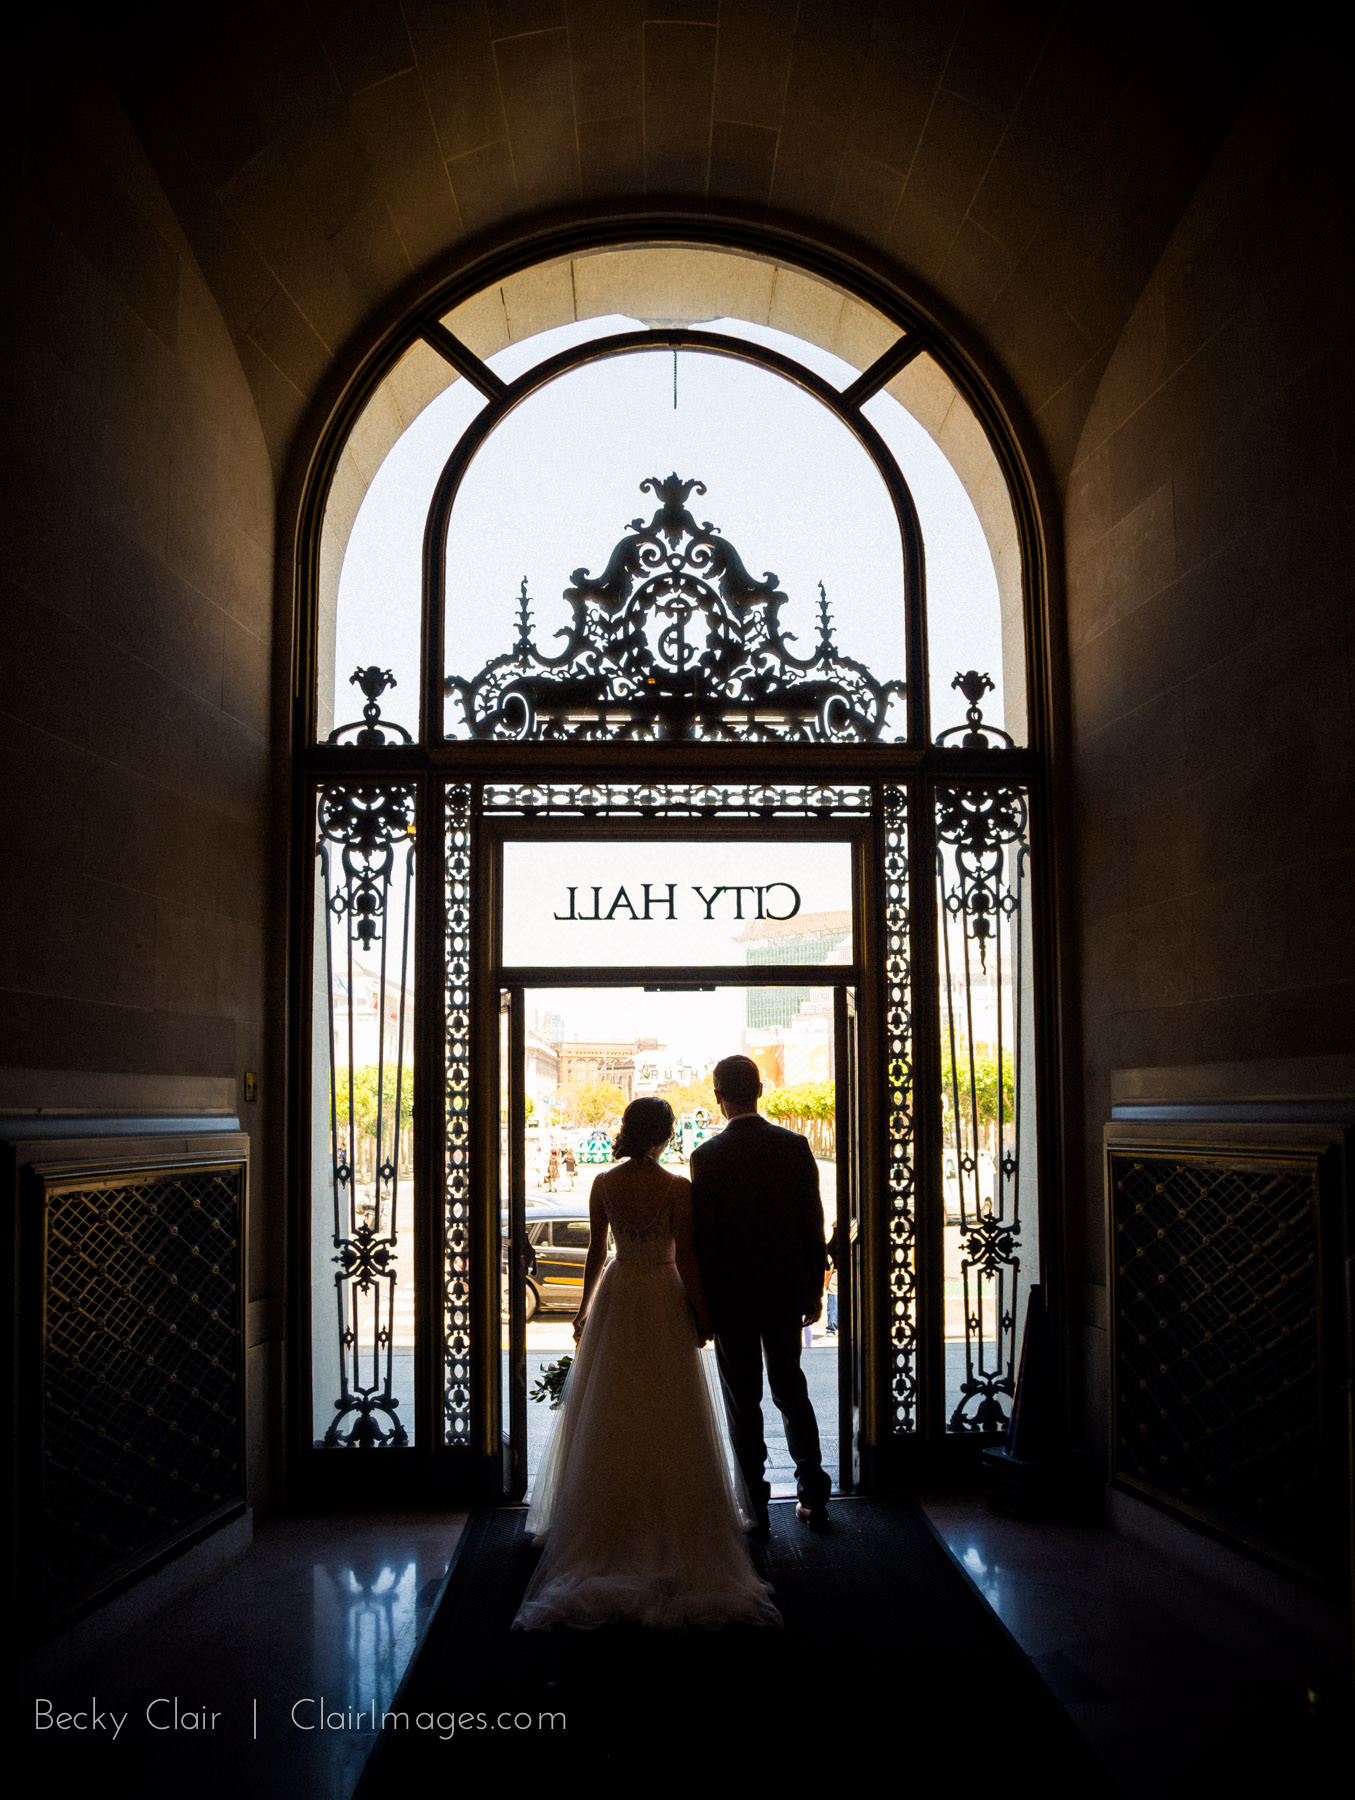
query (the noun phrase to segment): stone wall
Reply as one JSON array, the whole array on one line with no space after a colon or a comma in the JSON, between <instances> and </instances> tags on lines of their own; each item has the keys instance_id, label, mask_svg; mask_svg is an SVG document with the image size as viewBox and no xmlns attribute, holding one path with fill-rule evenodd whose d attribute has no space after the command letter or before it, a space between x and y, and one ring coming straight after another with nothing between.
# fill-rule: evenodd
<instances>
[{"instance_id":1,"label":"stone wall","mask_svg":"<svg viewBox=\"0 0 1355 1800\"><path fill-rule=\"evenodd\" d=\"M164 1077L233 1077L259 1072L262 1099L239 1109L254 1141L250 1330L256 1477L277 1421L280 1261L282 1222L268 1132L281 1103L280 1056L268 1039L267 958L282 928L273 899L270 754L273 675L273 487L264 441L236 352L161 189L124 117L76 40L63 40L60 64L27 66L28 92L8 117L3 442L9 531L0 615L8 874L0 894L0 990L6 1025L0 1059L5 1069ZM9 1074L9 1105L36 1087Z\"/></svg>"},{"instance_id":2,"label":"stone wall","mask_svg":"<svg viewBox=\"0 0 1355 1800\"><path fill-rule=\"evenodd\" d=\"M1352 855L1352 575L1349 497L1355 411L1347 144L1312 71L1288 71L1263 85L1220 152L1124 330L1083 429L1068 489L1067 533L1074 821L1084 1066L1081 1169L1071 1168L1072 1270L1081 1279L1088 1395L1105 1395L1101 1127L1109 1112L1111 1070L1311 1056L1355 1048L1355 859Z\"/></svg>"}]
</instances>

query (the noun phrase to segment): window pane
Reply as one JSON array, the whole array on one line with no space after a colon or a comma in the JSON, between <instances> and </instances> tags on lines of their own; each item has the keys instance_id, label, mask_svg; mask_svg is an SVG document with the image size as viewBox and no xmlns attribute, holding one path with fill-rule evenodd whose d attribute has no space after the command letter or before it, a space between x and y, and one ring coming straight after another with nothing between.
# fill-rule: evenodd
<instances>
[{"instance_id":1,"label":"window pane","mask_svg":"<svg viewBox=\"0 0 1355 1800\"><path fill-rule=\"evenodd\" d=\"M899 339L900 328L873 307L816 276L757 257L699 246L641 244L589 252L542 263L513 274L458 303L441 321L472 351L506 380L556 352L567 341L638 329L697 328L752 338L812 367L834 385L843 389Z\"/></svg>"},{"instance_id":2,"label":"window pane","mask_svg":"<svg viewBox=\"0 0 1355 1800\"><path fill-rule=\"evenodd\" d=\"M412 1443L414 1330L412 1133L414 1013L413 912L415 795L411 786L329 785L319 793L313 989L312 1082L312 1377L314 1438L318 1447L367 1449Z\"/></svg>"},{"instance_id":3,"label":"window pane","mask_svg":"<svg viewBox=\"0 0 1355 1800\"><path fill-rule=\"evenodd\" d=\"M788 381L736 358L667 350L603 359L575 370L522 402L482 446L462 481L448 534L446 611L449 736L540 737L902 737L907 730L901 685L906 670L903 561L896 517L884 483L864 450L829 411ZM687 729L672 731L668 712L687 696Z\"/></svg>"},{"instance_id":4,"label":"window pane","mask_svg":"<svg viewBox=\"0 0 1355 1800\"><path fill-rule=\"evenodd\" d=\"M482 293L454 308L441 322L506 384L527 371L570 347L598 338L635 333L640 321L615 313L575 320L562 318L546 328L538 328L523 335L519 329L525 316L531 322L534 308L506 310L503 302L521 298L511 285ZM552 306L536 316L549 316L557 309Z\"/></svg>"},{"instance_id":5,"label":"window pane","mask_svg":"<svg viewBox=\"0 0 1355 1800\"><path fill-rule=\"evenodd\" d=\"M1003 1430L1010 1416L1022 1330L1031 1284L1038 1280L1038 1246L1027 796L1017 789L944 788L936 796L942 1074L946 1408L951 1431Z\"/></svg>"},{"instance_id":6,"label":"window pane","mask_svg":"<svg viewBox=\"0 0 1355 1800\"><path fill-rule=\"evenodd\" d=\"M331 487L322 539L317 685L317 735L319 740L361 718L365 695L352 681L355 670L375 667L395 677L379 700L382 716L418 736L419 716L423 537L433 489L450 452L485 402L483 397L422 342L411 349L371 399L350 436Z\"/></svg>"},{"instance_id":7,"label":"window pane","mask_svg":"<svg viewBox=\"0 0 1355 1800\"><path fill-rule=\"evenodd\" d=\"M1025 673L1020 562L1014 520L1002 475L981 426L945 372L923 355L861 409L892 450L917 505L924 543L932 737L964 721L966 702L952 687L954 675L973 669L990 675L995 686L984 712L990 723L1005 727L1019 743L1025 736Z\"/></svg>"}]
</instances>

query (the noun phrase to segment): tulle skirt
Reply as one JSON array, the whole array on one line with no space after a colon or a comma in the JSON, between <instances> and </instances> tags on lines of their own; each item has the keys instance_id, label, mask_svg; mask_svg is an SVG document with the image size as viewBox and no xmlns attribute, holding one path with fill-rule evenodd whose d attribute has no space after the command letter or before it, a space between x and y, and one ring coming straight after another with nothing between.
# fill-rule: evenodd
<instances>
[{"instance_id":1,"label":"tulle skirt","mask_svg":"<svg viewBox=\"0 0 1355 1800\"><path fill-rule=\"evenodd\" d=\"M780 1624L780 1618L750 1560L704 1359L695 1345L690 1313L675 1264L617 1259L603 1272L570 1373L560 1416L533 1489L527 1530L547 1546L513 1624L524 1629L630 1622L654 1628L717 1627L733 1623Z\"/></svg>"}]
</instances>

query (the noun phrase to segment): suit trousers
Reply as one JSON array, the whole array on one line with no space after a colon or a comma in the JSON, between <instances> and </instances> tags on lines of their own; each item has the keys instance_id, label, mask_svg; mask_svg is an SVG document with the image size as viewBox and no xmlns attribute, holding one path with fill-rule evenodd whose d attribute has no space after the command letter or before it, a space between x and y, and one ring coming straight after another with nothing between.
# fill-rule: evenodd
<instances>
[{"instance_id":1,"label":"suit trousers","mask_svg":"<svg viewBox=\"0 0 1355 1800\"><path fill-rule=\"evenodd\" d=\"M766 1455L762 1407L764 1355L769 1392L783 1419L789 1452L795 1467L798 1498L807 1506L823 1505L831 1492L831 1480L822 1467L819 1431L800 1359L802 1324L801 1314L775 1311L721 1319L716 1327L715 1345L732 1445L752 1505L765 1507L770 1491L765 1477Z\"/></svg>"}]
</instances>

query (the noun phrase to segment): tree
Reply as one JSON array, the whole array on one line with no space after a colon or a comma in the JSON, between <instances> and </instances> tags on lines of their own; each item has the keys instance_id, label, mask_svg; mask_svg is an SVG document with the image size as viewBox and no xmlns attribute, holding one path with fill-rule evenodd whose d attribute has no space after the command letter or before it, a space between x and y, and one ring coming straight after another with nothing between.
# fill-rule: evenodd
<instances>
[{"instance_id":1,"label":"tree","mask_svg":"<svg viewBox=\"0 0 1355 1800\"><path fill-rule=\"evenodd\" d=\"M378 1120L377 1066L365 1065L351 1071L342 1067L335 1071L334 1090L339 1131L342 1138L348 1127L350 1091L352 1095L354 1127L357 1138L375 1138ZM387 1064L382 1072L381 1091L381 1121L384 1135L389 1143L396 1124L396 1068ZM407 1064L402 1071L399 1120L402 1136L412 1120L413 1102L413 1071Z\"/></svg>"},{"instance_id":2,"label":"tree","mask_svg":"<svg viewBox=\"0 0 1355 1800\"><path fill-rule=\"evenodd\" d=\"M670 1105L677 1119L692 1114L700 1107L713 1116L717 1111L712 1088L708 1079L684 1084L671 1083L661 1091L661 1095Z\"/></svg>"},{"instance_id":3,"label":"tree","mask_svg":"<svg viewBox=\"0 0 1355 1800\"><path fill-rule=\"evenodd\" d=\"M377 1144L378 1114L377 1066L363 1065L352 1071L342 1067L334 1071L335 1110L340 1148L345 1150L348 1142L350 1094L352 1099L353 1155L359 1179L372 1180L378 1163L396 1154L397 1104L395 1067L387 1064L382 1071L380 1120L381 1142ZM398 1117L398 1164L403 1171L409 1169L412 1157L413 1070L407 1065L402 1070Z\"/></svg>"},{"instance_id":4,"label":"tree","mask_svg":"<svg viewBox=\"0 0 1355 1800\"><path fill-rule=\"evenodd\" d=\"M969 1126L972 1106L977 1109L980 1135L989 1135L996 1131L999 1114L999 1079L996 1047L990 1044L976 1044L971 1051L964 1039L955 1042L954 1073L961 1119ZM1001 1115L1004 1126L1013 1122L1015 1105L1014 1059L1011 1052L1004 1048L1002 1058L1001 1085ZM948 1039L943 1044L943 1119L948 1130L954 1132L955 1089L952 1085L951 1045Z\"/></svg>"},{"instance_id":5,"label":"tree","mask_svg":"<svg viewBox=\"0 0 1355 1800\"><path fill-rule=\"evenodd\" d=\"M808 1139L816 1156L832 1160L836 1154L836 1084L831 1080L795 1084L763 1093L762 1109L769 1118L785 1122L787 1126L800 1132Z\"/></svg>"},{"instance_id":6,"label":"tree","mask_svg":"<svg viewBox=\"0 0 1355 1800\"><path fill-rule=\"evenodd\" d=\"M773 1119L788 1117L817 1120L827 1122L835 1119L836 1103L835 1081L826 1080L818 1082L800 1083L767 1092L763 1100L763 1111Z\"/></svg>"},{"instance_id":7,"label":"tree","mask_svg":"<svg viewBox=\"0 0 1355 1800\"><path fill-rule=\"evenodd\" d=\"M621 1116L626 1104L624 1092L614 1084L603 1081L563 1087L557 1090L555 1103L565 1124L589 1127L604 1124Z\"/></svg>"}]
</instances>

